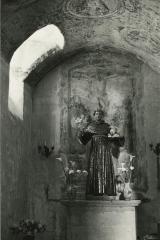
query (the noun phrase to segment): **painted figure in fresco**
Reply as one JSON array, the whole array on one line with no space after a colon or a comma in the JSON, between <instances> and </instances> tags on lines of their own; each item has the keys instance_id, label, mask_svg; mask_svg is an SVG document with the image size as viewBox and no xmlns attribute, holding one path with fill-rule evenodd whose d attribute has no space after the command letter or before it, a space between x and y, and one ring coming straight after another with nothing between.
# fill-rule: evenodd
<instances>
[{"instance_id":1,"label":"painted figure in fresco","mask_svg":"<svg viewBox=\"0 0 160 240\"><path fill-rule=\"evenodd\" d=\"M92 195L98 196L102 195L115 196L116 194L116 183L115 179L114 168L112 160L112 146L113 144L118 146L120 138L116 133L116 137L112 137L113 135L110 125L104 121L104 111L101 109L99 109L94 112L94 121L90 123L87 127L80 132L79 137L80 142L85 145L91 140L91 145L89 158L88 165L88 171L87 190L87 194Z\"/></svg>"}]
</instances>

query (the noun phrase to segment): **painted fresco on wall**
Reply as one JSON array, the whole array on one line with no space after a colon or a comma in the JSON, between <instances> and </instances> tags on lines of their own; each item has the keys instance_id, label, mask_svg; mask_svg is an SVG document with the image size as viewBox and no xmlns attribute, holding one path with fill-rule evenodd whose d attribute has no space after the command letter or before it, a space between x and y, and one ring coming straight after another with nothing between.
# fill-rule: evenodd
<instances>
[{"instance_id":1,"label":"painted fresco on wall","mask_svg":"<svg viewBox=\"0 0 160 240\"><path fill-rule=\"evenodd\" d=\"M146 40L148 36L147 27L146 29L142 29L138 30L133 28L129 28L126 30L122 30L121 34L125 41L129 43L130 45L135 46L139 49L141 49L141 44L143 41L143 46L146 51L152 54L159 55L160 49L159 41L159 37L157 33L157 32L152 34L152 36L147 42Z\"/></svg>"},{"instance_id":2,"label":"painted fresco on wall","mask_svg":"<svg viewBox=\"0 0 160 240\"><path fill-rule=\"evenodd\" d=\"M72 14L76 14L80 16L92 17L105 16L116 11L119 6L119 5L117 0L110 1L106 0L102 1L92 0L88 0L74 1L72 0L68 2L67 7L68 11L72 13Z\"/></svg>"},{"instance_id":3,"label":"painted fresco on wall","mask_svg":"<svg viewBox=\"0 0 160 240\"><path fill-rule=\"evenodd\" d=\"M119 66L112 65L111 61L109 64L107 58L101 56L100 55L98 59L97 56L93 54L85 57L85 61L83 65L78 65L71 69L69 73L70 89L70 101L72 102L70 110L71 131L71 152L76 153L79 148L79 143L76 142L77 130L76 119L84 116L92 118L94 110L98 109L99 100L106 114L105 117L105 121L106 121L113 126L117 126L121 134L126 136L126 143L131 146L131 145L128 141L129 130L131 135L132 128L131 123L129 125L128 122L132 120L127 118L130 117L131 113L129 113L132 109L130 105L132 96L132 88L131 86L132 82L127 75L121 74L118 73L115 68Z\"/></svg>"},{"instance_id":4,"label":"painted fresco on wall","mask_svg":"<svg viewBox=\"0 0 160 240\"><path fill-rule=\"evenodd\" d=\"M101 17L110 17L117 14L122 13L126 10L125 9L131 12L136 12L140 7L140 5L139 0L93 0L81 0L77 1L73 0L69 0L66 5L66 9L69 13L78 17L94 18Z\"/></svg>"},{"instance_id":5,"label":"painted fresco on wall","mask_svg":"<svg viewBox=\"0 0 160 240\"><path fill-rule=\"evenodd\" d=\"M139 93L135 94L136 80L133 76L133 70L132 61L126 60L126 57L106 52L97 51L95 52L84 54L71 64L71 66L68 72L68 97L68 120L68 153L71 160L82 162L82 166L87 166L86 160L89 153L90 146L85 147L78 142L77 134L80 130L79 125L79 119L83 119L83 122L87 124L92 118L94 110L98 108L98 102L100 102L105 112L105 121L111 125L117 127L121 135L125 136L125 145L129 152L135 154L139 163L135 162L139 176L137 180L137 185L139 185L141 189L145 190L147 188L146 175L141 167L146 167L142 154L146 151L142 145L141 141L143 138L143 143L145 142L143 130L141 128L140 133L137 132L139 127L142 128L143 123L143 111L140 115L140 119L137 119L138 114L135 113L142 110L139 105L143 94L139 89Z\"/></svg>"}]
</instances>

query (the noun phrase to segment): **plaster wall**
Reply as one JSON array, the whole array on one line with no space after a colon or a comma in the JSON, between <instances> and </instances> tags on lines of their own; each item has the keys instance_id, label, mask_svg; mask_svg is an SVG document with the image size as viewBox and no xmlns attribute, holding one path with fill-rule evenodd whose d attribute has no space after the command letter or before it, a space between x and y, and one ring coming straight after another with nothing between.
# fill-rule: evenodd
<instances>
[{"instance_id":1,"label":"plaster wall","mask_svg":"<svg viewBox=\"0 0 160 240\"><path fill-rule=\"evenodd\" d=\"M144 110L145 118L144 125L144 129L146 142L144 158L146 159L147 166L148 186L147 196L150 200L150 202L142 204L138 209L138 226L139 232L147 234L148 232L150 233L157 232L157 223L160 219L160 192L157 188L157 170L156 155L151 152L149 146L150 142L151 143L155 144L159 142L160 130L160 100L159 95L160 97L160 83L159 85L160 76L149 68L145 63L142 67L142 73L144 81L144 103L145 101Z\"/></svg>"},{"instance_id":2,"label":"plaster wall","mask_svg":"<svg viewBox=\"0 0 160 240\"><path fill-rule=\"evenodd\" d=\"M58 201L61 196L62 189L64 186L64 175L62 171L62 167L60 163L56 160L56 155L54 154L48 158L38 153L38 145L42 146L45 144L50 147L54 145L55 147L55 152L57 153L60 146L60 113L63 109L63 105L61 103L63 93L61 87L61 76L59 75L59 71L56 70L49 74L47 78L42 80L39 84L35 89L33 93L33 103L32 126L32 136L31 140L32 144L32 158L30 159L30 163L29 176L30 180L29 189L29 198L30 214L31 218L38 219L43 223L47 225L47 231L39 237L43 239L53 239L53 235L55 239L64 239L65 231L65 216L64 218L65 210ZM55 201L49 201L49 190L52 189L52 193Z\"/></svg>"},{"instance_id":3,"label":"plaster wall","mask_svg":"<svg viewBox=\"0 0 160 240\"><path fill-rule=\"evenodd\" d=\"M25 89L25 119L26 120L22 121L14 117L8 110L8 83L9 65L2 57L1 61L1 65L2 73L1 71L2 80L1 91L2 89L1 102L1 121L2 125L1 132L1 136L2 140L1 145L1 156L2 162L1 183L2 197L1 201L2 205L1 212L1 225L2 229L1 236L3 240L9 239L13 239L13 236L8 228L28 216L28 197L28 161L30 157L30 132L31 128L29 111L30 111L31 96L30 95L30 88L27 86Z\"/></svg>"}]
</instances>

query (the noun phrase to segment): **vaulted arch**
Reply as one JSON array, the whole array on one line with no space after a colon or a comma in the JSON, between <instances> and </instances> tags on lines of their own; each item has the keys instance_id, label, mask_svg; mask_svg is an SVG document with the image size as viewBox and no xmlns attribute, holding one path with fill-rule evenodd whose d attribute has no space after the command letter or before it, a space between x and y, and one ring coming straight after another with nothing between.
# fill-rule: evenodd
<instances>
[{"instance_id":1,"label":"vaulted arch","mask_svg":"<svg viewBox=\"0 0 160 240\"><path fill-rule=\"evenodd\" d=\"M24 90L24 81L27 77L36 67L39 64L43 61L49 56L52 56L63 49L65 43L63 35L57 26L50 24L40 29L35 32L27 39L26 39L14 53L12 57L10 62L9 79L9 91L8 102L9 110L15 115L21 119L23 119L23 112Z\"/></svg>"}]
</instances>

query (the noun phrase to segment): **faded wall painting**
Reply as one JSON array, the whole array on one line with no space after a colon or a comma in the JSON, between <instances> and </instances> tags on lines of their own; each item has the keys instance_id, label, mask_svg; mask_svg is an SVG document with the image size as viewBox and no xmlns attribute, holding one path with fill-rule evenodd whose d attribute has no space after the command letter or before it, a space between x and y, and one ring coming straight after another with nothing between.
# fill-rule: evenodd
<instances>
[{"instance_id":1,"label":"faded wall painting","mask_svg":"<svg viewBox=\"0 0 160 240\"><path fill-rule=\"evenodd\" d=\"M143 107L141 103L143 96L143 82L140 81L140 69L137 63L133 57L110 52L104 49L99 51L82 54L68 66L68 71L67 82L65 83L68 94L68 98L66 106L66 110L68 113L66 121L68 125L68 132L66 136L67 138L68 150L69 158L79 162L80 166L86 167L86 160L89 153L87 148L81 145L77 140L77 136L80 130L80 126L79 122L82 118L85 121L89 121L92 119L94 110L98 109L98 104L100 103L105 112L105 121L111 125L117 127L121 135L125 137L125 145L129 152L136 155L136 160L135 165L138 171L138 165L144 166L143 164L144 144L143 147L141 141L143 138L143 145L145 141L143 129L143 111L140 113ZM140 176L138 182L142 182L141 188L144 189L147 187L146 178L141 168L139 175ZM64 144L64 132L61 135ZM137 113L141 115L137 120ZM138 164L139 158L141 159L139 164ZM61 144L62 148L64 149L63 144ZM139 131L139 127L142 129Z\"/></svg>"},{"instance_id":2,"label":"faded wall painting","mask_svg":"<svg viewBox=\"0 0 160 240\"><path fill-rule=\"evenodd\" d=\"M89 18L108 17L114 17L114 15L123 13L126 9L127 10L131 12L136 12L138 8L139 10L140 5L139 0L134 1L132 0L86 0L81 0L77 1L73 0L69 0L66 4L66 11L71 14L76 16L77 17Z\"/></svg>"},{"instance_id":3,"label":"faded wall painting","mask_svg":"<svg viewBox=\"0 0 160 240\"><path fill-rule=\"evenodd\" d=\"M144 87L140 69L140 62L130 55L119 53L103 48L88 52L82 53L73 57L58 67L53 71L49 73L36 90L34 97L33 116L33 138L35 143L34 152L36 151L36 144L45 140L49 146L54 145L56 155L62 154L66 159L76 161L80 168L86 168L90 145L86 147L79 143L77 136L80 130L79 120L90 121L93 117L93 113L98 107L99 102L105 112L105 121L111 125L117 127L121 135L125 136L125 145L129 152L136 155L135 167L139 173L139 177L136 184L143 190L147 190L146 171L143 169L146 168L145 155L145 147L144 120L143 91ZM42 173L43 176L44 169Z\"/></svg>"}]
</instances>

